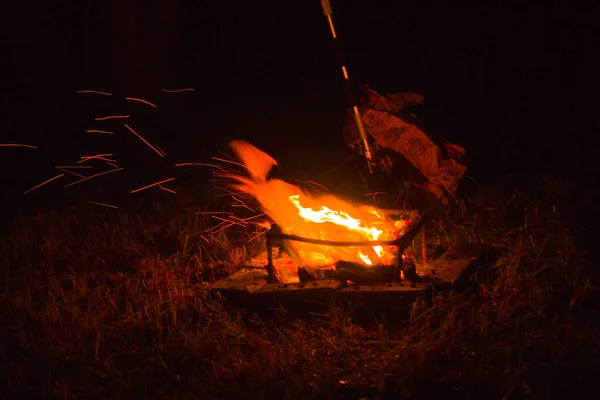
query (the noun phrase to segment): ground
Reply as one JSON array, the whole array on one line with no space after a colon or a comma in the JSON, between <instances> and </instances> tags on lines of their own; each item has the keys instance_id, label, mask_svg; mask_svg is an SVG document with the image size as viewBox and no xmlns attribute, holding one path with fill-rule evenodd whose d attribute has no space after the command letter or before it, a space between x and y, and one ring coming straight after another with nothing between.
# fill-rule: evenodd
<instances>
[{"instance_id":1,"label":"ground","mask_svg":"<svg viewBox=\"0 0 600 400\"><path fill-rule=\"evenodd\" d=\"M545 198L534 199L508 189L492 187L473 191L458 214L437 221L429 246L445 248L458 241L484 241L495 248L500 258L489 272L478 275L470 291L436 293L432 305L414 304L408 324L388 324L383 318L368 326L354 323L352 312L333 306L326 314L303 320L282 309L268 314L229 308L223 299L210 295L211 283L235 271L261 248L261 239L249 240L256 232L255 228L232 227L223 231L208 231L214 224L192 193L182 191L177 202L148 198L138 204L116 210L76 201L67 207L19 213L2 239L0 318L1 389L4 398L341 398L561 398L587 394L598 387L596 376L600 346L597 271L579 215L584 211L564 208L546 200L553 194L547 189Z\"/></svg>"}]
</instances>

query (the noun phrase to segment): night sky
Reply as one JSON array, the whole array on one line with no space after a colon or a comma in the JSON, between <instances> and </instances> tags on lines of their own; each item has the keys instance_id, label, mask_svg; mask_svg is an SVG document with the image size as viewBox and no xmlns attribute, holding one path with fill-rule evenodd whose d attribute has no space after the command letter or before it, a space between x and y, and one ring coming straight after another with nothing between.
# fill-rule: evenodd
<instances>
[{"instance_id":1,"label":"night sky","mask_svg":"<svg viewBox=\"0 0 600 400\"><path fill-rule=\"evenodd\" d=\"M341 74L334 58L329 30L319 0L278 2L110 1L74 6L53 4L28 6L23 1L6 9L1 18L2 90L0 101L2 143L25 143L39 146L39 150L2 148L0 156L3 197L19 197L24 190L54 175L53 165L73 163L83 155L98 152L113 152L130 173L131 185L160 179L175 162L208 160L234 138L245 139L267 151L287 167L308 172L334 164L345 150L341 134L346 103ZM367 84L381 93L409 91L423 94L426 102L415 111L431 134L463 145L470 155L470 175L487 184L503 176L534 172L591 183L597 178L596 154L600 124L597 108L600 41L600 13L596 10L562 6L547 8L504 5L451 7L447 5L426 8L399 1L393 9L370 1L331 1L334 21L346 55L349 73L356 84ZM163 160L122 128L122 123L94 124L93 118L111 113L132 114L129 123L168 154ZM113 92L112 98L75 93L83 88ZM91 128L114 128L116 134L110 137L84 133ZM156 109L123 100L125 96L138 97L158 104ZM195 91L169 95L159 89L193 87Z\"/></svg>"}]
</instances>

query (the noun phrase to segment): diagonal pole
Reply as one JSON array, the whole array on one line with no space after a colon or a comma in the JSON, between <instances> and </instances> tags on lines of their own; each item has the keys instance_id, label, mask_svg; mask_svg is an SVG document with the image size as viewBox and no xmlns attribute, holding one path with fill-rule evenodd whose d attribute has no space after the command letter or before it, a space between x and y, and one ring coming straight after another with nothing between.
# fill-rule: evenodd
<instances>
[{"instance_id":1,"label":"diagonal pole","mask_svg":"<svg viewBox=\"0 0 600 400\"><path fill-rule=\"evenodd\" d=\"M348 72L346 68L341 46L338 39L333 22L331 6L329 0L321 0L322 7L330 28L333 40L334 47L345 81L346 91L351 103L355 121L361 138L363 142L369 172L372 173L372 153L368 141L366 132L364 127L362 121L358 107L358 102L357 97L354 92L353 87L350 82Z\"/></svg>"}]
</instances>

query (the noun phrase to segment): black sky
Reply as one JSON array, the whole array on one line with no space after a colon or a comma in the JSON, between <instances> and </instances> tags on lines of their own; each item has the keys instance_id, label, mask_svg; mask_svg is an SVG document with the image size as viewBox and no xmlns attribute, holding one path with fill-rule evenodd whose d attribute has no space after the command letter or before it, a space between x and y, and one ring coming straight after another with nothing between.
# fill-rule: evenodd
<instances>
[{"instance_id":1,"label":"black sky","mask_svg":"<svg viewBox=\"0 0 600 400\"><path fill-rule=\"evenodd\" d=\"M82 136L95 115L126 110L138 113L133 123L170 155L169 162L211 157L231 138L245 138L291 164L300 165L314 152L324 159L342 146L341 131L345 102L341 76L334 60L328 28L319 1L258 2L110 1L66 6L59 4L14 5L2 16L2 141L39 144L39 152L2 149L3 179L19 190L48 176L43 169L96 146L116 147L145 159L154 157L135 140ZM599 95L598 64L600 14L596 10L565 6L545 7L503 5L441 6L423 8L400 2L392 8L365 1L332 1L334 20L345 51L351 76L359 84L366 83L380 92L414 91L425 95L425 104L416 111L431 133L463 145L471 155L473 175L481 179L522 171L544 171L559 176L573 170L578 179L591 181L597 175L596 151L600 126L595 98ZM121 99L128 95L158 102L157 111L137 108ZM74 94L79 89L105 90L115 94L111 101ZM195 92L170 97L159 91L165 88L193 87Z\"/></svg>"}]
</instances>

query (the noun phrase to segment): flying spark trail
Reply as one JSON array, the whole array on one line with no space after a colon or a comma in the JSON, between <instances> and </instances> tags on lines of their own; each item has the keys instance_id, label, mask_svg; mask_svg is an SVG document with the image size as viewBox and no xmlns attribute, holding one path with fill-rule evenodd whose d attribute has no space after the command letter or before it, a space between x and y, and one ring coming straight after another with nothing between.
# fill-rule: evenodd
<instances>
[{"instance_id":1,"label":"flying spark trail","mask_svg":"<svg viewBox=\"0 0 600 400\"><path fill-rule=\"evenodd\" d=\"M117 209L118 208L117 206L104 203L96 202L92 201L88 201L89 203L97 205L106 207L111 208Z\"/></svg>"},{"instance_id":2,"label":"flying spark trail","mask_svg":"<svg viewBox=\"0 0 600 400\"><path fill-rule=\"evenodd\" d=\"M176 191L172 190L173 189L166 188L161 185L159 185L160 188L165 191L170 192L174 194L176 194Z\"/></svg>"},{"instance_id":3,"label":"flying spark trail","mask_svg":"<svg viewBox=\"0 0 600 400\"><path fill-rule=\"evenodd\" d=\"M24 144L8 143L10 144L0 144L0 147L24 147L28 148L37 149L37 146L35 146Z\"/></svg>"},{"instance_id":4,"label":"flying spark trail","mask_svg":"<svg viewBox=\"0 0 600 400\"><path fill-rule=\"evenodd\" d=\"M95 133L110 134L114 134L114 132L112 131L106 131L100 130L90 129L85 131L88 133Z\"/></svg>"},{"instance_id":5,"label":"flying spark trail","mask_svg":"<svg viewBox=\"0 0 600 400\"><path fill-rule=\"evenodd\" d=\"M222 151L219 151L220 154L235 161L235 158L232 156Z\"/></svg>"},{"instance_id":6,"label":"flying spark trail","mask_svg":"<svg viewBox=\"0 0 600 400\"><path fill-rule=\"evenodd\" d=\"M149 188L154 186L161 185L161 184L167 182L172 181L176 178L173 177L159 182L157 182L141 188L133 190L130 193L132 194Z\"/></svg>"},{"instance_id":7,"label":"flying spark trail","mask_svg":"<svg viewBox=\"0 0 600 400\"><path fill-rule=\"evenodd\" d=\"M158 150L154 147L136 132L126 124L123 125L141 140L146 144L154 151L159 155L164 158L164 154L163 154Z\"/></svg>"},{"instance_id":8,"label":"flying spark trail","mask_svg":"<svg viewBox=\"0 0 600 400\"><path fill-rule=\"evenodd\" d=\"M245 220L241 218L234 215L231 215L232 220L238 221L245 226L249 225L248 224Z\"/></svg>"},{"instance_id":9,"label":"flying spark trail","mask_svg":"<svg viewBox=\"0 0 600 400\"><path fill-rule=\"evenodd\" d=\"M118 168L120 169L115 169L102 172L79 180L71 183L64 186L65 188L82 182L96 177L101 176L106 174L115 172L123 170L125 168Z\"/></svg>"},{"instance_id":10,"label":"flying spark trail","mask_svg":"<svg viewBox=\"0 0 600 400\"><path fill-rule=\"evenodd\" d=\"M192 166L190 165L199 166L205 166L217 168L218 166L213 164L201 163L196 163L191 162L187 163L183 163L175 164L176 167L187 166Z\"/></svg>"},{"instance_id":11,"label":"flying spark trail","mask_svg":"<svg viewBox=\"0 0 600 400\"><path fill-rule=\"evenodd\" d=\"M256 234L248 239L247 243L249 243L264 235L264 232L260 232Z\"/></svg>"},{"instance_id":12,"label":"flying spark trail","mask_svg":"<svg viewBox=\"0 0 600 400\"><path fill-rule=\"evenodd\" d=\"M107 162L108 163L112 162L116 162L116 160L106 158L98 156L96 157L91 157L80 160L78 163L81 163L89 161L95 159Z\"/></svg>"},{"instance_id":13,"label":"flying spark trail","mask_svg":"<svg viewBox=\"0 0 600 400\"><path fill-rule=\"evenodd\" d=\"M110 159L103 157L100 155L96 156L88 156L82 157L82 159L77 163L81 163L89 161L95 159L102 161L103 161L107 164L115 168L119 168L120 167L116 164L113 163L117 161L116 160ZM91 167L92 166L88 167L91 168Z\"/></svg>"},{"instance_id":14,"label":"flying spark trail","mask_svg":"<svg viewBox=\"0 0 600 400\"><path fill-rule=\"evenodd\" d=\"M112 119L123 119L128 118L131 116L129 115L112 115L114 116L98 117L94 118L94 120L98 121Z\"/></svg>"},{"instance_id":15,"label":"flying spark trail","mask_svg":"<svg viewBox=\"0 0 600 400\"><path fill-rule=\"evenodd\" d=\"M225 193L220 194L215 197L222 197L235 195L240 193L236 192L235 192L225 188L219 187L214 187L218 190L224 191Z\"/></svg>"},{"instance_id":16,"label":"flying spark trail","mask_svg":"<svg viewBox=\"0 0 600 400\"><path fill-rule=\"evenodd\" d=\"M232 164L246 168L244 165L238 162L224 159L216 157L212 157L212 159L223 162Z\"/></svg>"},{"instance_id":17,"label":"flying spark trail","mask_svg":"<svg viewBox=\"0 0 600 400\"><path fill-rule=\"evenodd\" d=\"M206 233L211 232L217 232L215 233L221 232L236 224L231 222L227 220L222 220L222 222L211 228L210 228L205 231Z\"/></svg>"},{"instance_id":18,"label":"flying spark trail","mask_svg":"<svg viewBox=\"0 0 600 400\"><path fill-rule=\"evenodd\" d=\"M317 186L327 191L328 193L329 191L329 189L328 189L324 186L316 182L309 180L306 182L315 186Z\"/></svg>"},{"instance_id":19,"label":"flying spark trail","mask_svg":"<svg viewBox=\"0 0 600 400\"><path fill-rule=\"evenodd\" d=\"M255 212L256 211L248 207L243 204L234 203L230 205L232 206L230 207L235 208L245 208L253 212Z\"/></svg>"},{"instance_id":20,"label":"flying spark trail","mask_svg":"<svg viewBox=\"0 0 600 400\"><path fill-rule=\"evenodd\" d=\"M169 93L178 93L188 91L194 91L194 89L192 88L187 88L175 90L170 90L162 88L161 87L161 91L163 91Z\"/></svg>"},{"instance_id":21,"label":"flying spark trail","mask_svg":"<svg viewBox=\"0 0 600 400\"><path fill-rule=\"evenodd\" d=\"M377 196L380 195L387 195L387 192L377 191L375 192L363 194L364 196L369 197L369 201L373 201L376 200Z\"/></svg>"},{"instance_id":22,"label":"flying spark trail","mask_svg":"<svg viewBox=\"0 0 600 400\"><path fill-rule=\"evenodd\" d=\"M210 243L208 239L204 236L203 235L199 235L202 239L206 241L206 243Z\"/></svg>"},{"instance_id":23,"label":"flying spark trail","mask_svg":"<svg viewBox=\"0 0 600 400\"><path fill-rule=\"evenodd\" d=\"M127 100L140 102L149 105L154 108L156 108L156 105L148 101L142 99L131 97L126 97L125 99Z\"/></svg>"},{"instance_id":24,"label":"flying spark trail","mask_svg":"<svg viewBox=\"0 0 600 400\"><path fill-rule=\"evenodd\" d=\"M239 223L233 220L224 218L218 217L214 215L211 216L211 217L218 220L229 223L235 224L239 224Z\"/></svg>"},{"instance_id":25,"label":"flying spark trail","mask_svg":"<svg viewBox=\"0 0 600 400\"><path fill-rule=\"evenodd\" d=\"M119 166L118 165L108 161L104 160L106 163L107 164L115 168L119 168Z\"/></svg>"},{"instance_id":26,"label":"flying spark trail","mask_svg":"<svg viewBox=\"0 0 600 400\"><path fill-rule=\"evenodd\" d=\"M26 194L48 183L56 179L63 177L65 174L63 173L47 180L28 190L23 193Z\"/></svg>"},{"instance_id":27,"label":"flying spark trail","mask_svg":"<svg viewBox=\"0 0 600 400\"><path fill-rule=\"evenodd\" d=\"M82 178L86 178L85 176L74 172L67 169L59 168L61 167L55 167L58 169L69 174Z\"/></svg>"},{"instance_id":28,"label":"flying spark trail","mask_svg":"<svg viewBox=\"0 0 600 400\"><path fill-rule=\"evenodd\" d=\"M223 226L227 224L227 222L221 222L216 225L215 226L205 230L203 233L215 232L216 231ZM225 229L228 227L233 225L234 224L229 224L223 229Z\"/></svg>"},{"instance_id":29,"label":"flying spark trail","mask_svg":"<svg viewBox=\"0 0 600 400\"><path fill-rule=\"evenodd\" d=\"M246 222L250 220L265 216L266 214L264 213L263 213L253 216L245 218L242 218L242 220Z\"/></svg>"},{"instance_id":30,"label":"flying spark trail","mask_svg":"<svg viewBox=\"0 0 600 400\"><path fill-rule=\"evenodd\" d=\"M76 92L77 93L83 94L90 93L100 94L108 96L112 96L112 94L107 92L98 91L92 90L81 90Z\"/></svg>"},{"instance_id":31,"label":"flying spark trail","mask_svg":"<svg viewBox=\"0 0 600 400\"><path fill-rule=\"evenodd\" d=\"M239 205L235 203L234 204L233 206L243 207L253 212L255 212L255 210L254 210L248 206L240 199L232 195L232 197L236 202L240 203Z\"/></svg>"},{"instance_id":32,"label":"flying spark trail","mask_svg":"<svg viewBox=\"0 0 600 400\"><path fill-rule=\"evenodd\" d=\"M88 156L83 156L81 157L82 159L87 158L102 157L113 156L113 153L101 153L103 154L99 154Z\"/></svg>"},{"instance_id":33,"label":"flying spark trail","mask_svg":"<svg viewBox=\"0 0 600 400\"><path fill-rule=\"evenodd\" d=\"M107 162L116 162L116 160L111 159L104 157L107 156L112 156L112 154L98 154L100 155L88 156L83 156L79 162L78 160L78 164L91 160L95 159Z\"/></svg>"}]
</instances>

